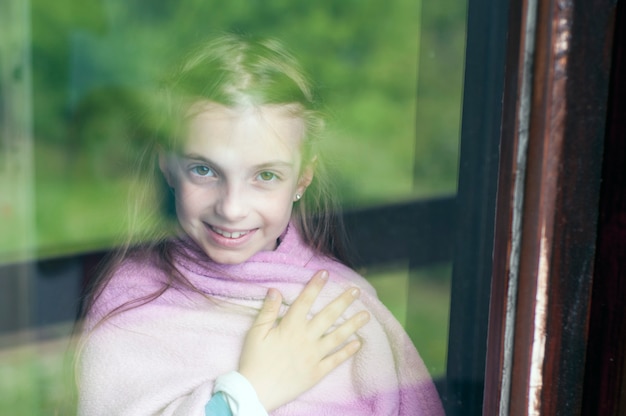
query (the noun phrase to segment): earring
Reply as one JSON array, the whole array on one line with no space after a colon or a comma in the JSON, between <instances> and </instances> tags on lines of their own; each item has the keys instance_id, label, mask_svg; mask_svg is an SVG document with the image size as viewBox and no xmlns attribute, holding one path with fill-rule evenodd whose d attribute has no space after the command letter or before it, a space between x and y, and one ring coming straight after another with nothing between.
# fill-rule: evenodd
<instances>
[{"instance_id":1,"label":"earring","mask_svg":"<svg viewBox=\"0 0 626 416\"><path fill-rule=\"evenodd\" d=\"M295 195L295 201L297 201L301 199L302 195L298 193Z\"/></svg>"}]
</instances>

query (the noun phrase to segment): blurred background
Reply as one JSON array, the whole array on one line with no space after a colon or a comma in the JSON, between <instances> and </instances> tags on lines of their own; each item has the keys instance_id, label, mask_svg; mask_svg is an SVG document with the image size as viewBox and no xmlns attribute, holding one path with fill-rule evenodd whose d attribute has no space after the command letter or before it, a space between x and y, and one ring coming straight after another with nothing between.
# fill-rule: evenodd
<instances>
[{"instance_id":1,"label":"blurred background","mask_svg":"<svg viewBox=\"0 0 626 416\"><path fill-rule=\"evenodd\" d=\"M318 0L304 3L284 0L56 0L3 0L0 13L0 198L0 414L25 415L51 415L63 408L64 394L62 386L69 335L82 288L86 256L112 248L124 222L129 181L128 167L139 108L137 92L152 88L163 71L171 67L182 52L211 35L232 31L280 38L301 61L316 84L328 113L328 132L323 148L335 173L345 212L440 198L453 198L456 192L467 6L465 1L377 0ZM451 264L442 262L411 268L406 260L359 269L378 289L379 296L406 328L435 379L445 375Z\"/></svg>"}]
</instances>

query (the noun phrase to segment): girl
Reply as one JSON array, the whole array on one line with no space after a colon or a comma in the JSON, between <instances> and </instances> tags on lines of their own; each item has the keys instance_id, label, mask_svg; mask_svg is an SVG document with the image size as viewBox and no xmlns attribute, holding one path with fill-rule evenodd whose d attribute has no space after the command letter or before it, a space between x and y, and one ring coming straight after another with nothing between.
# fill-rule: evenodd
<instances>
[{"instance_id":1,"label":"girl","mask_svg":"<svg viewBox=\"0 0 626 416\"><path fill-rule=\"evenodd\" d=\"M161 174L174 194L177 221L173 233L155 219L153 232L132 248L129 242L108 265L88 296L79 366L79 415L194 415L215 414L332 415L443 415L437 392L419 356L400 325L377 299L372 286L346 266L338 209L329 196L322 163L314 148L322 127L311 88L295 60L275 41L254 41L235 36L225 36L202 47L188 58L168 84L163 98L156 102L162 106L156 133L139 166L143 185L156 185Z\"/></svg>"}]
</instances>

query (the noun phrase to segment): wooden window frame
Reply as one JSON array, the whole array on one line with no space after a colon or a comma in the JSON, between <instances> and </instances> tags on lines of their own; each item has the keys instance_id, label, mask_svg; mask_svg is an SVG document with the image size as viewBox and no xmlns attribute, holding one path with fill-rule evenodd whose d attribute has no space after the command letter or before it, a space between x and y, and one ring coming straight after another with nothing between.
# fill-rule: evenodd
<instances>
[{"instance_id":1,"label":"wooden window frame","mask_svg":"<svg viewBox=\"0 0 626 416\"><path fill-rule=\"evenodd\" d=\"M605 253L596 251L604 146L607 129L607 115L611 80L612 56L621 56L613 47L616 12L623 18L623 0L619 13L615 1L602 0L530 1L509 2L505 68L502 95L502 117L499 145L499 168L496 198L492 273L482 415L576 415L583 414L583 400L588 403L584 414L596 414L600 402L592 400L602 378L594 378L586 364L587 353L595 346L589 337L590 315L599 305L591 302L594 285L617 277L616 272L594 276L594 262ZM473 36L471 31L486 31L483 27L468 26L468 61L473 59L470 46L479 36ZM613 313L613 328L624 328L624 313ZM621 381L610 400L617 402L625 400ZM623 367L611 368L605 361L604 369L618 378L624 374ZM475 9L494 2L474 1ZM466 97L464 106L470 105L475 98ZM623 296L623 288L620 294L603 294L608 297ZM624 262L613 252L611 259ZM623 195L624 187L613 192ZM473 5L470 0L470 26ZM616 136L624 137L624 128ZM621 341L621 356L622 361L624 347ZM616 107L625 109L623 102ZM503 61L493 60L495 66Z\"/></svg>"}]
</instances>

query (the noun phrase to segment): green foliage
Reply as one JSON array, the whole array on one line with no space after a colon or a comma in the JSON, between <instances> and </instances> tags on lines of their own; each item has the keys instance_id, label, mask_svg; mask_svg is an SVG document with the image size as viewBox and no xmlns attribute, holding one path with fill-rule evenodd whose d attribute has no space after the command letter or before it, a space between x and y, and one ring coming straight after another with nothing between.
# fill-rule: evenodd
<instances>
[{"instance_id":1,"label":"green foliage","mask_svg":"<svg viewBox=\"0 0 626 416\"><path fill-rule=\"evenodd\" d=\"M33 55L37 229L38 251L43 255L110 244L124 223L129 168L134 160L128 156L141 146L136 129L141 113L140 91L155 86L161 74L177 62L183 52L207 37L227 30L280 38L301 60L316 83L328 114L328 133L324 144L343 202L349 207L371 204L383 204L455 192L456 184L463 64L465 3L448 0L421 4L420 0L377 1L323 0L312 2L233 0L225 3L213 0L109 1L90 0L88 6L77 0L48 1L33 0Z\"/></svg>"},{"instance_id":2,"label":"green foliage","mask_svg":"<svg viewBox=\"0 0 626 416\"><path fill-rule=\"evenodd\" d=\"M27 344L17 347L0 349L0 362L2 366L2 376L0 380L0 414L19 416L48 415L60 416L76 414L75 403L75 389L72 380L72 359L69 353L67 338L63 337L56 341L51 341Z\"/></svg>"},{"instance_id":3,"label":"green foliage","mask_svg":"<svg viewBox=\"0 0 626 416\"><path fill-rule=\"evenodd\" d=\"M323 0L294 2L290 0L31 0L33 99L36 179L35 188L37 245L33 250L43 256L109 246L123 226L129 187L128 168L134 162L130 155L141 146L136 122L141 117L140 92L155 86L161 74L178 61L182 53L205 38L228 30L279 38L297 55L317 85L328 115L328 131L324 148L334 171L342 200L348 207L389 203L456 192L465 32L465 2L446 0L423 2L419 0ZM406 327L434 376L444 373L449 295L449 268L420 271L419 282L407 296L398 296L399 285L406 289L406 272L387 272L371 278L384 302ZM7 373L0 386L0 414L52 414L60 401L57 389L61 350L48 355L29 348L26 355L0 356ZM10 258L12 238L0 239L0 260ZM3 234L10 236L21 232L8 225Z\"/></svg>"},{"instance_id":4,"label":"green foliage","mask_svg":"<svg viewBox=\"0 0 626 416\"><path fill-rule=\"evenodd\" d=\"M373 271L368 274L368 279L376 289L378 296L404 327L420 354L432 377L437 378L445 377L446 367L449 311L450 299L450 281L451 269L450 265L435 265L437 266L415 270L410 277L407 267L399 267L394 270Z\"/></svg>"},{"instance_id":5,"label":"green foliage","mask_svg":"<svg viewBox=\"0 0 626 416\"><path fill-rule=\"evenodd\" d=\"M132 162L127 153L138 145L133 141L138 112L136 92L156 85L160 75L178 61L182 53L208 36L227 31L280 38L299 57L315 81L329 116L329 129L324 147L337 175L337 183L346 206L384 203L455 192L464 36L465 4L451 0L421 4L420 0L377 1L329 0L310 2L236 0L225 2L212 0L112 1L89 0L88 4L74 0L51 2L32 0L34 115L37 156L37 220L39 248L55 245L61 247L111 239L111 227L99 226L103 220L119 223L111 213L123 214L119 203L127 168ZM89 234L83 231L86 216L93 218Z\"/></svg>"}]
</instances>

